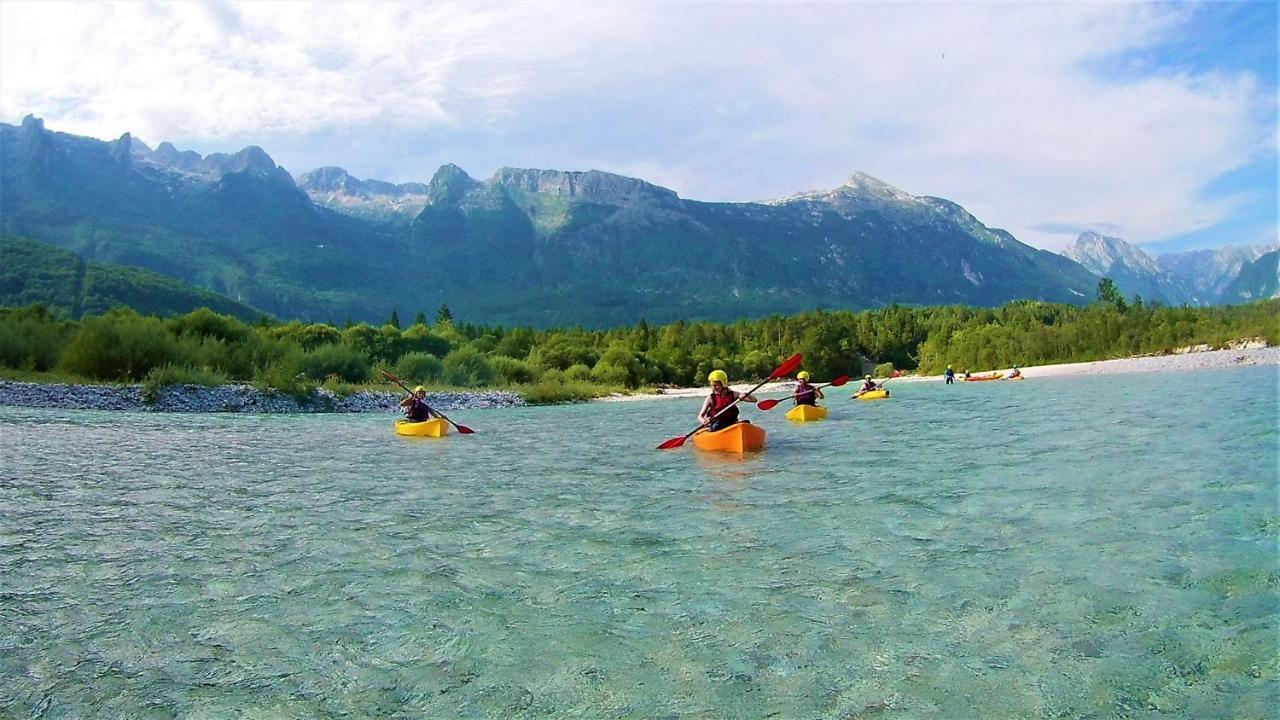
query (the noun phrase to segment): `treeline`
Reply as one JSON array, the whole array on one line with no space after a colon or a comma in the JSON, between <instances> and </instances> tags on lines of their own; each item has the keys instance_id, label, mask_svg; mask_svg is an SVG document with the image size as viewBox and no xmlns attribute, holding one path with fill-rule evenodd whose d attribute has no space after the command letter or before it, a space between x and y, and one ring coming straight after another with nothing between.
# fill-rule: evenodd
<instances>
[{"instance_id":1,"label":"treeline","mask_svg":"<svg viewBox=\"0 0 1280 720\"><path fill-rule=\"evenodd\" d=\"M534 402L585 397L616 389L659 385L699 385L712 369L724 368L735 382L766 376L782 358L799 351L816 379L863 372L873 365L938 374L950 363L959 371L1058 362L1085 361L1162 351L1195 343L1219 344L1243 337L1263 336L1272 344L1280 343L1280 299L1227 308L1154 307L1110 299L1085 306L1020 301L991 309L952 306L917 308L895 306L866 312L822 311L724 324L679 322L654 328L645 323L609 330L504 328L455 323L443 312L430 324L421 314L405 329L394 318L381 326L262 321L252 324L205 309L164 319L121 308L77 322L60 318L39 305L0 310L0 366L17 371L60 374L70 379L143 382L155 386L177 383L215 384L244 381L303 395L322 382L340 390L343 386L379 382L384 368L413 383L466 387L515 386Z\"/></svg>"}]
</instances>

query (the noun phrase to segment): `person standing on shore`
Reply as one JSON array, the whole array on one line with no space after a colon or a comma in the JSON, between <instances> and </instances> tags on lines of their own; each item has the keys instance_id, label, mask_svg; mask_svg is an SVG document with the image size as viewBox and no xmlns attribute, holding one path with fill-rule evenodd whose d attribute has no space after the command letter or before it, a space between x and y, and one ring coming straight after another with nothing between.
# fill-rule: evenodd
<instances>
[{"instance_id":1,"label":"person standing on shore","mask_svg":"<svg viewBox=\"0 0 1280 720\"><path fill-rule=\"evenodd\" d=\"M424 386L417 386L409 397L399 403L405 410L407 419L412 422L423 422L434 417L440 417L438 413L431 409L425 401L426 392Z\"/></svg>"},{"instance_id":2,"label":"person standing on shore","mask_svg":"<svg viewBox=\"0 0 1280 720\"><path fill-rule=\"evenodd\" d=\"M711 393L704 403L698 417L699 423L707 426L710 431L714 432L728 427L739 422L739 413L735 402L740 400L746 402L755 403L756 399L750 394L739 393L728 387L728 377L725 371L718 369L711 372L708 377L711 387Z\"/></svg>"},{"instance_id":3,"label":"person standing on shore","mask_svg":"<svg viewBox=\"0 0 1280 720\"><path fill-rule=\"evenodd\" d=\"M955 373L951 365L948 365L944 374L945 376L945 383L949 385L955 383Z\"/></svg>"},{"instance_id":4,"label":"person standing on shore","mask_svg":"<svg viewBox=\"0 0 1280 720\"><path fill-rule=\"evenodd\" d=\"M804 405L817 406L817 400L825 397L820 389L814 386L809 383L810 375L807 371L802 371L797 374L798 385L793 395L795 405Z\"/></svg>"}]
</instances>

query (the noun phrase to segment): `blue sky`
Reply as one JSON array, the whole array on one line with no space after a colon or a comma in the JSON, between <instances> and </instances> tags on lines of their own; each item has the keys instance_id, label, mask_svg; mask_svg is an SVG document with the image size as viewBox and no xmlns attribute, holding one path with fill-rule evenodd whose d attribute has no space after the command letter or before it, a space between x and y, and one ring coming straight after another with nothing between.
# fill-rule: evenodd
<instances>
[{"instance_id":1,"label":"blue sky","mask_svg":"<svg viewBox=\"0 0 1280 720\"><path fill-rule=\"evenodd\" d=\"M35 113L52 129L110 139L128 131L153 145L163 140L204 153L258 144L295 175L322 165L339 165L361 178L426 181L440 164L454 162L481 179L501 166L607 170L646 179L700 200L760 200L837 186L858 170L917 194L946 197L1031 244L1057 250L1086 228L1119 236L1155 251L1275 241L1277 221L1277 3L659 3L514 2L424 3L40 3L0 2L0 118L9 123Z\"/></svg>"}]
</instances>

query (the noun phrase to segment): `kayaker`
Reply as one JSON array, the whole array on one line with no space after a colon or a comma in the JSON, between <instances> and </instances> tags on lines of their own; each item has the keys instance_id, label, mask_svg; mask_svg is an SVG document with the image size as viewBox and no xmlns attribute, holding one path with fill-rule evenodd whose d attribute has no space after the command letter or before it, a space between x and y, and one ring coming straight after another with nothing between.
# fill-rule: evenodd
<instances>
[{"instance_id":1,"label":"kayaker","mask_svg":"<svg viewBox=\"0 0 1280 720\"><path fill-rule=\"evenodd\" d=\"M416 386L411 395L400 402L400 406L404 408L407 419L412 422L422 422L440 415L429 407L425 401L426 389L422 386Z\"/></svg>"},{"instance_id":2,"label":"kayaker","mask_svg":"<svg viewBox=\"0 0 1280 720\"><path fill-rule=\"evenodd\" d=\"M944 374L945 376L945 384L953 384L955 381L955 373L951 365L948 365Z\"/></svg>"},{"instance_id":3,"label":"kayaker","mask_svg":"<svg viewBox=\"0 0 1280 720\"><path fill-rule=\"evenodd\" d=\"M859 392L861 394L873 391L881 387L874 382L871 375L868 374L864 376L864 383Z\"/></svg>"},{"instance_id":4,"label":"kayaker","mask_svg":"<svg viewBox=\"0 0 1280 720\"><path fill-rule=\"evenodd\" d=\"M711 393L703 405L698 417L700 423L708 426L709 431L717 431L739 422L738 409L734 402L739 400L755 404L756 398L750 394L739 393L728 387L728 377L725 371L717 369L711 372L708 377L711 387Z\"/></svg>"},{"instance_id":5,"label":"kayaker","mask_svg":"<svg viewBox=\"0 0 1280 720\"><path fill-rule=\"evenodd\" d=\"M824 395L820 389L814 386L809 383L810 375L807 371L802 371L797 374L798 383L793 396L795 405L804 405L817 406L817 399L824 399Z\"/></svg>"},{"instance_id":6,"label":"kayaker","mask_svg":"<svg viewBox=\"0 0 1280 720\"><path fill-rule=\"evenodd\" d=\"M1009 380L1010 379L1021 377L1022 375L1017 365L1013 365L1011 373L1007 376Z\"/></svg>"}]
</instances>

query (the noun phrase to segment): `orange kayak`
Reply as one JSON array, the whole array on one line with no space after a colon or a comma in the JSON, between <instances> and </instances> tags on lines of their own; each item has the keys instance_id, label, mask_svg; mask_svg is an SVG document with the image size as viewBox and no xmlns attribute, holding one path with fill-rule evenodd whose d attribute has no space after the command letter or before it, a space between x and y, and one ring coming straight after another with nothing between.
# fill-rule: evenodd
<instances>
[{"instance_id":1,"label":"orange kayak","mask_svg":"<svg viewBox=\"0 0 1280 720\"><path fill-rule=\"evenodd\" d=\"M998 372L980 376L971 376L963 379L968 382L973 382L997 380L1003 379L1003 375Z\"/></svg>"},{"instance_id":2,"label":"orange kayak","mask_svg":"<svg viewBox=\"0 0 1280 720\"><path fill-rule=\"evenodd\" d=\"M713 432L705 430L700 430L692 436L693 443L698 448L703 450L741 453L751 451L764 450L766 431L748 422L740 422L721 430Z\"/></svg>"}]
</instances>

